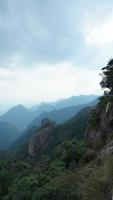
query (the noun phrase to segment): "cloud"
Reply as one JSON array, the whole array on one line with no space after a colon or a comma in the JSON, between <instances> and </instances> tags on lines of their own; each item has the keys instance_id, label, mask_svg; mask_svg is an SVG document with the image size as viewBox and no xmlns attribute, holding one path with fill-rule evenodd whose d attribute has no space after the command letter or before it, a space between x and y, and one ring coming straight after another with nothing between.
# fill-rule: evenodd
<instances>
[{"instance_id":1,"label":"cloud","mask_svg":"<svg viewBox=\"0 0 113 200\"><path fill-rule=\"evenodd\" d=\"M95 67L95 63L90 65L95 58L95 52L92 47L97 46L94 43L98 44L98 41L101 41L100 38L101 32L100 27L103 26L102 19L105 21L111 10L112 1L109 1L109 5L105 0L102 2L97 1L95 2L88 1L62 0L39 1L35 0L5 0L0 2L0 63L0 67L4 67L8 68L11 67L15 68L19 66L23 68L32 68L36 64L47 64L63 62L68 61L73 62L79 66L83 66ZM84 20L90 21L88 20L91 19L91 27L89 23L88 25L89 33L84 26ZM97 25L93 24L94 21L98 22ZM103 37L101 44L104 40L105 36ZM95 59L99 62L99 59ZM96 56L98 57L98 52Z\"/></svg>"},{"instance_id":2,"label":"cloud","mask_svg":"<svg viewBox=\"0 0 113 200\"><path fill-rule=\"evenodd\" d=\"M33 0L5 0L0 2L0 91L2 95L0 95L1 102L6 105L9 103L11 105L19 103L32 103L35 101L48 100L53 100L58 98L70 96L76 94L100 93L99 82L100 78L98 76L101 67L105 66L108 60L113 54L113 50L112 46L113 40L113 27L112 29L113 17L112 13L113 1L109 0L109 4L106 0L100 1L92 1L88 0L84 1L66 0L51 0L47 1L45 0L41 1Z\"/></svg>"},{"instance_id":3,"label":"cloud","mask_svg":"<svg viewBox=\"0 0 113 200\"><path fill-rule=\"evenodd\" d=\"M87 65L90 69L90 65L91 66L96 69L104 67L107 63L110 58L113 57L113 47L112 49L113 43L113 13L113 8L112 6L113 2L110 1L109 4L106 4L104 0L104 4L100 4L100 6L97 2L97 9L92 10L92 12L86 12L83 22L83 30L85 43L86 47L84 53L84 57L88 58L90 58L85 60L85 65L87 62Z\"/></svg>"},{"instance_id":4,"label":"cloud","mask_svg":"<svg viewBox=\"0 0 113 200\"><path fill-rule=\"evenodd\" d=\"M103 48L104 46L104 48L113 43L113 15L109 17L104 23L104 20L102 24L92 25L94 24L88 24L87 27L86 37L86 41L88 45L94 46L98 48Z\"/></svg>"},{"instance_id":5,"label":"cloud","mask_svg":"<svg viewBox=\"0 0 113 200\"><path fill-rule=\"evenodd\" d=\"M72 95L97 93L99 94L100 93L99 82L100 82L99 71L97 70L83 70L79 69L71 63L66 62L64 63L56 64L56 66L50 65L44 65L34 66L34 68L29 70L23 69L16 69L11 71L8 69L2 69L0 72L0 95L4 90L4 95L1 95L1 101L7 104L11 105L19 103L30 104L37 103L46 99L46 101L50 101L58 99L59 97L61 98L68 97ZM8 98L8 103L7 101Z\"/></svg>"},{"instance_id":6,"label":"cloud","mask_svg":"<svg viewBox=\"0 0 113 200\"><path fill-rule=\"evenodd\" d=\"M1 11L0 14L0 41L1 45L0 50L0 66L6 67L11 61L13 56L17 55L19 59L16 61L25 67L29 67L36 62L41 63L50 63L62 61L69 60L77 54L78 50L75 46L80 45L81 41L80 27L82 16L80 13L82 14L82 11L76 9L79 3L72 0L70 2L62 0L62 1L51 0L47 2L43 1L32 0L34 1L26 0L15 1L11 0L5 0L2 2L0 2ZM79 23L77 22L79 17Z\"/></svg>"}]
</instances>

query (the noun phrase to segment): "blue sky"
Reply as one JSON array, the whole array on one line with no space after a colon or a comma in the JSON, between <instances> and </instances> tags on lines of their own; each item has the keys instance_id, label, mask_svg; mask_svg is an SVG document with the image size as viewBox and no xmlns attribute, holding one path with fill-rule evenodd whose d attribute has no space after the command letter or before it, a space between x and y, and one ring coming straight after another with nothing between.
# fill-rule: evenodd
<instances>
[{"instance_id":1,"label":"blue sky","mask_svg":"<svg viewBox=\"0 0 113 200\"><path fill-rule=\"evenodd\" d=\"M109 58L113 56L113 2L104 0L97 1L91 0L18 0L4 0L0 2L0 90L1 108L14 105L21 103L28 105L44 101L49 101L80 94L100 94L101 90L99 86L100 79L99 74L102 67L106 65Z\"/></svg>"}]
</instances>

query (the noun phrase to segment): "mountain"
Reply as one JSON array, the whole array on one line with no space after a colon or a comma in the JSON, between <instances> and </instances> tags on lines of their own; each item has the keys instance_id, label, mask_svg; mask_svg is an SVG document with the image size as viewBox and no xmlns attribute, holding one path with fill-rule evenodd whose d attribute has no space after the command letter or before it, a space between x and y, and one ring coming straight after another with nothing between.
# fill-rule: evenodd
<instances>
[{"instance_id":1,"label":"mountain","mask_svg":"<svg viewBox=\"0 0 113 200\"><path fill-rule=\"evenodd\" d=\"M10 123L21 129L24 129L32 120L34 116L34 113L22 105L18 105L14 107L9 110L4 114L1 116L0 117L0 121L2 121Z\"/></svg>"},{"instance_id":2,"label":"mountain","mask_svg":"<svg viewBox=\"0 0 113 200\"><path fill-rule=\"evenodd\" d=\"M19 129L14 126L13 125L6 122L4 122L0 121L0 150L2 150L6 149L20 136L20 132Z\"/></svg>"},{"instance_id":3,"label":"mountain","mask_svg":"<svg viewBox=\"0 0 113 200\"><path fill-rule=\"evenodd\" d=\"M44 112L45 111L50 111L52 107L53 110L54 108L54 107L51 102L47 103L46 102L42 102L38 105L34 105L29 109L33 111L38 111L38 109L40 113L40 110ZM44 108L45 108L45 109L44 110Z\"/></svg>"},{"instance_id":4,"label":"mountain","mask_svg":"<svg viewBox=\"0 0 113 200\"><path fill-rule=\"evenodd\" d=\"M58 101L47 103L44 102L38 105L35 105L31 107L31 111L32 110L40 114L45 111L47 112L57 109L61 109L67 107L74 106L82 104L86 104L98 98L98 96L96 95L80 95L78 96L73 96L69 98L63 99L58 100Z\"/></svg>"},{"instance_id":5,"label":"mountain","mask_svg":"<svg viewBox=\"0 0 113 200\"><path fill-rule=\"evenodd\" d=\"M37 130L29 140L27 146L27 154L31 156L32 157L40 157L40 155L46 151L47 153L48 149L50 151L58 145L65 141L65 140L74 138L77 140L83 140L84 138L85 131L88 124L88 121L92 107L87 107L82 110L74 117L64 123L60 125L56 125L53 121L46 119L45 122L46 122L44 126L41 126L41 128Z\"/></svg>"},{"instance_id":6,"label":"mountain","mask_svg":"<svg viewBox=\"0 0 113 200\"><path fill-rule=\"evenodd\" d=\"M64 122L76 115L80 110L86 107L96 105L98 101L96 98L95 100L89 103L85 104L83 104L75 106L68 107L57 110L54 110L50 112L45 112L41 114L41 115L36 118L28 125L27 130L32 127L39 127L41 122L44 118L49 118L51 120L55 121L56 123L60 123L59 124Z\"/></svg>"},{"instance_id":7,"label":"mountain","mask_svg":"<svg viewBox=\"0 0 113 200\"><path fill-rule=\"evenodd\" d=\"M82 105L90 102L96 99L97 99L97 97L96 95L92 95L86 96L80 95L82 96L76 96L66 99L56 101L58 102L45 103L41 103L38 107L36 106L34 106L30 109L27 108L22 105L18 105L14 107L9 110L4 114L0 116L0 121L2 121L10 123L22 130L26 128L33 120L35 121L34 119L39 117L37 124L38 123L44 118L47 117L53 118L56 122L60 122L61 124L64 120L65 121L76 114L76 112L73 110L76 109L72 106L80 105L80 104ZM80 109L76 107L77 112L80 110ZM70 107L69 109L66 107ZM82 108L82 106L79 107ZM57 111L58 110L60 111Z\"/></svg>"},{"instance_id":8,"label":"mountain","mask_svg":"<svg viewBox=\"0 0 113 200\"><path fill-rule=\"evenodd\" d=\"M83 105L81 104L87 104L93 101L99 97L96 95L80 95L78 96L73 96L67 99L59 100L56 102L52 104L54 104L56 109L59 109L72 106L81 105L79 104Z\"/></svg>"},{"instance_id":9,"label":"mountain","mask_svg":"<svg viewBox=\"0 0 113 200\"><path fill-rule=\"evenodd\" d=\"M7 124L11 123L14 124L10 126L15 127L20 127L21 129L26 126L26 127L23 132L22 130L19 134L17 130L15 130L15 135L17 132L18 134L14 137L12 138L13 142L15 142L14 140L18 139L16 138L27 133L29 136L29 138L33 131L35 131L41 125L41 121L46 118L50 118L49 119L54 121L58 124L60 124L66 121L74 116L83 108L87 106L91 106L96 104L97 102L97 100L93 101L88 104L84 104L76 106L69 107L58 110L56 110L49 112L45 112L40 115L40 116L35 119L34 120L34 116L35 116L33 112L28 110L28 109L21 105L14 107L11 109L1 117L2 122L3 122ZM6 142L8 142L8 138L9 138L9 142L11 145L10 139L9 137L5 137L7 138ZM23 140L21 136L20 139L21 140ZM27 126L28 122L30 124ZM7 133L7 129L5 132ZM9 123L6 123L7 121ZM9 130L10 132L10 127ZM14 131L12 131L13 132L14 134ZM4 142L5 144L5 139Z\"/></svg>"},{"instance_id":10,"label":"mountain","mask_svg":"<svg viewBox=\"0 0 113 200\"><path fill-rule=\"evenodd\" d=\"M16 160L1 163L2 174L0 179L3 185L7 188L3 180L9 180L9 175L12 171L14 179L11 179L12 183L9 181L9 185L10 190L5 190L9 192L2 195L7 197L9 199L20 199L20 197L24 199L31 199L48 200L50 199L61 200L65 199L70 200L96 200L111 200L113 195L113 98L110 100L105 98L101 99L97 106L90 107L82 109L76 116L62 124L58 125L53 123L53 121L46 119L42 121L40 128L33 130L33 129L16 142L15 145L13 143L13 149L9 149L10 154L16 150ZM8 176L6 173L8 168ZM18 157L21 160L17 160ZM5 168L5 174L3 173Z\"/></svg>"},{"instance_id":11,"label":"mountain","mask_svg":"<svg viewBox=\"0 0 113 200\"><path fill-rule=\"evenodd\" d=\"M25 135L22 135L17 141L13 143L9 149L10 154L17 155L15 156L21 157L25 156L28 154L35 156L37 154L46 149L51 147L51 148L58 144L62 142L66 139L75 137L76 139L80 140L84 138L85 129L86 129L88 121L90 110L91 112L92 107L87 107L82 110L75 116L61 125L57 125L52 121L48 119L42 120L42 122L40 128L37 128L35 127L28 130ZM44 120L44 124L43 122ZM26 147L27 144L27 148Z\"/></svg>"},{"instance_id":12,"label":"mountain","mask_svg":"<svg viewBox=\"0 0 113 200\"><path fill-rule=\"evenodd\" d=\"M47 103L41 103L38 107L38 109L36 105L35 109L36 107L36 110L34 110L35 115L38 116L44 112L49 112L55 109L56 108L52 105Z\"/></svg>"},{"instance_id":13,"label":"mountain","mask_svg":"<svg viewBox=\"0 0 113 200\"><path fill-rule=\"evenodd\" d=\"M92 107L96 105L98 101L97 99L93 101L88 104L86 104L75 106L70 107L61 109L60 110L56 110L49 112L42 113L42 114L30 123L22 133L22 136L16 141L14 143L11 147L11 151L15 151L16 153L16 150L20 149L20 147L24 145L25 141L27 142L31 137L34 132L41 126L41 123L43 119L48 119L54 121L58 124L64 123L65 122L75 116L76 116L77 113L81 110L86 107Z\"/></svg>"}]
</instances>

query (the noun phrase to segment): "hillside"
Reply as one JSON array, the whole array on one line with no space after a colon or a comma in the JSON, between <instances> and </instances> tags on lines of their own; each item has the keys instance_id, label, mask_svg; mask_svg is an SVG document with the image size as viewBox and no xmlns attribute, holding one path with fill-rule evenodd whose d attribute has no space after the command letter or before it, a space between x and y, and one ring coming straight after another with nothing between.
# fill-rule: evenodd
<instances>
[{"instance_id":1,"label":"hillside","mask_svg":"<svg viewBox=\"0 0 113 200\"><path fill-rule=\"evenodd\" d=\"M15 143L12 146L9 150L9 159L12 154L17 160L16 161L12 160L0 163L1 167L6 170L10 173L13 171L13 176L16 178L11 178L12 183L10 186L10 192L7 192L7 199L16 199L21 197L25 199L42 200L48 200L51 198L57 200L64 200L62 199L73 200L111 200L113 184L112 185L113 169L113 157L112 159L113 147L112 137L113 129L112 123L113 117L113 99L108 97L102 97L97 106L89 107L83 109L74 117L61 125L57 125L52 121L47 119L43 120L40 129L35 127L30 130ZM17 184L15 186L15 179Z\"/></svg>"},{"instance_id":2,"label":"hillside","mask_svg":"<svg viewBox=\"0 0 113 200\"><path fill-rule=\"evenodd\" d=\"M40 153L41 153L48 150L50 151L50 150L52 151L55 146L62 143L64 141L68 139L72 139L74 138L79 141L82 140L84 140L84 135L86 127L87 127L88 121L92 107L87 107L80 111L76 116L71 119L67 121L63 124L59 125L54 124L53 122L49 120L49 124L47 119L47 125L43 126L39 130L35 131L35 133L30 139L28 143L28 154L32 156L33 157L39 157Z\"/></svg>"},{"instance_id":3,"label":"hillside","mask_svg":"<svg viewBox=\"0 0 113 200\"><path fill-rule=\"evenodd\" d=\"M16 176L18 184L15 186L13 181L11 192L9 192L8 197L12 197L16 198L21 196L27 199L29 198L35 200L49 200L52 196L52 199L59 200L67 199L76 200L112 200L112 192L113 184L112 180L113 174L113 159L112 155L113 151L113 133L113 128L112 124L113 116L113 98L109 99L109 97L102 97L100 101L96 107L90 108L86 108L79 112L75 117L60 125L56 125L46 120L47 124L32 132L28 134L29 136L25 142L21 146L19 143L20 148L17 155L19 155L25 161L17 161L13 167L13 171L17 170L19 165L23 171L22 179L20 179L21 172L19 169ZM9 171L12 170L12 166L10 162ZM15 147L18 145L16 143Z\"/></svg>"},{"instance_id":4,"label":"hillside","mask_svg":"<svg viewBox=\"0 0 113 200\"><path fill-rule=\"evenodd\" d=\"M18 128L17 128L13 125L6 122L4 122L0 121L0 150L4 150L8 148L20 135L20 132Z\"/></svg>"}]
</instances>

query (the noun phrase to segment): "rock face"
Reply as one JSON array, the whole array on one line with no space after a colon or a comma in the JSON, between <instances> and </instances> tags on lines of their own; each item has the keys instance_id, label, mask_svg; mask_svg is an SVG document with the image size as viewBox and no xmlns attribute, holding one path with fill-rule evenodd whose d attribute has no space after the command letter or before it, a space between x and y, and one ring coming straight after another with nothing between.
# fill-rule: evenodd
<instances>
[{"instance_id":1,"label":"rock face","mask_svg":"<svg viewBox=\"0 0 113 200\"><path fill-rule=\"evenodd\" d=\"M98 159L102 159L109 155L113 154L113 102L111 101L107 102L102 108L98 105L95 111L96 125L91 125L88 129L86 133L86 140L88 147L88 151L93 150ZM94 118L93 120L95 120Z\"/></svg>"},{"instance_id":2,"label":"rock face","mask_svg":"<svg viewBox=\"0 0 113 200\"><path fill-rule=\"evenodd\" d=\"M53 131L55 126L55 123L52 122L47 119L44 119L41 124L41 128L38 130L37 131L30 140L28 144L28 148L27 148L28 150L27 151L29 156L34 157L39 155L40 153L41 152L51 143Z\"/></svg>"}]
</instances>

